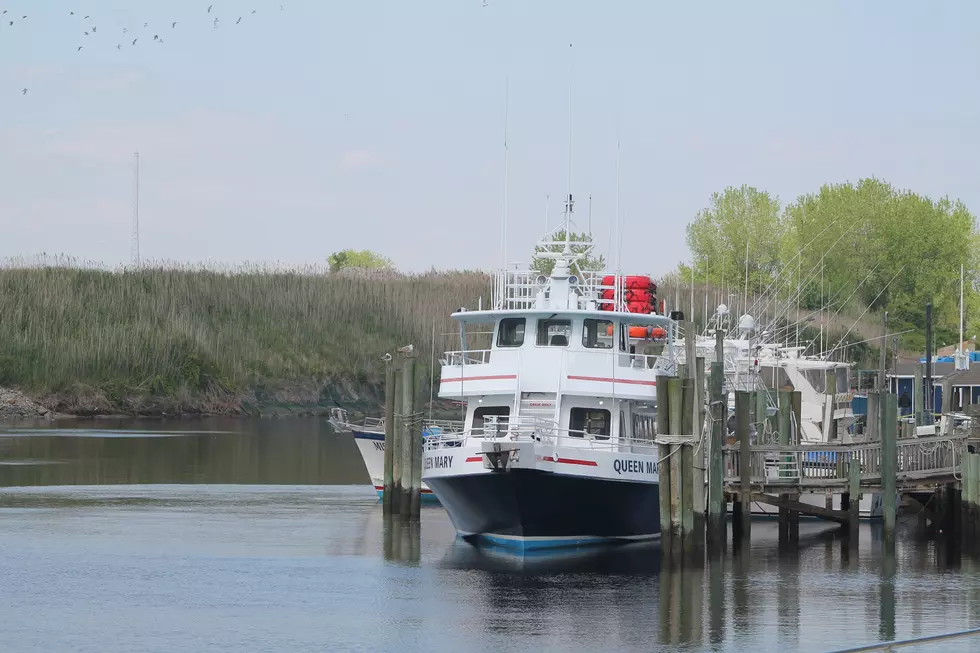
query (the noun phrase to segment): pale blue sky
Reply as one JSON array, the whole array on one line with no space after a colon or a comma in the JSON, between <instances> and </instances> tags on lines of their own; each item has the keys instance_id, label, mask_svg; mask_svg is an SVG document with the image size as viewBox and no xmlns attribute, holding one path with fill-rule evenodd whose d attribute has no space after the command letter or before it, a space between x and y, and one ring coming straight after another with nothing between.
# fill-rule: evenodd
<instances>
[{"instance_id":1,"label":"pale blue sky","mask_svg":"<svg viewBox=\"0 0 980 653\"><path fill-rule=\"evenodd\" d=\"M594 194L594 231L604 252L615 204L617 123L622 143L621 204L626 226L622 255L624 268L661 274L688 257L683 228L716 190L744 183L772 192L785 203L824 184L873 175L924 194L960 198L978 212L980 4L972 2L683 2L544 0L366 0L295 0L273 1L0 0L16 24L0 26L0 258L53 252L114 264L128 261L132 204L132 152L140 150L143 258L186 261L316 263L341 247L370 248L388 255L403 269L486 267L499 263L504 86L510 78L510 260L524 260L542 229L546 193L556 221L567 184L569 47L573 42L573 190L578 200L578 224L585 227L588 193Z\"/></svg>"}]
</instances>

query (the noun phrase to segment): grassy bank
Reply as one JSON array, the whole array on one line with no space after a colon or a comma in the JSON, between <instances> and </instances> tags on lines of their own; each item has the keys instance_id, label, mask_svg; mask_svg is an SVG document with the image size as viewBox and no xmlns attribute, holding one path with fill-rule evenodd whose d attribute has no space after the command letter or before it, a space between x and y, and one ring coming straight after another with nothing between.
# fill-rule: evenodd
<instances>
[{"instance_id":1,"label":"grassy bank","mask_svg":"<svg viewBox=\"0 0 980 653\"><path fill-rule=\"evenodd\" d=\"M413 276L390 275L381 280L348 275L325 275L316 270L283 273L259 269L240 269L224 272L194 269L155 268L121 271L59 267L0 269L0 385L20 388L57 411L73 413L229 412L271 405L326 406L336 401L374 403L383 377L382 354L410 342L421 348L427 363L433 325L440 334L450 330L448 314L460 306L471 306L488 293L489 281L484 274L464 272Z\"/></svg>"}]
</instances>

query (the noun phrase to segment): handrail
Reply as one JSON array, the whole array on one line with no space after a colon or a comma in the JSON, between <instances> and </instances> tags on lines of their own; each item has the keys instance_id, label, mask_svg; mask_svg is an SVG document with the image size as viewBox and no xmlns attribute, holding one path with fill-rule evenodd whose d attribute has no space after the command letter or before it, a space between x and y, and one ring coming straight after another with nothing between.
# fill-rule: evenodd
<instances>
[{"instance_id":1,"label":"handrail","mask_svg":"<svg viewBox=\"0 0 980 653\"><path fill-rule=\"evenodd\" d=\"M738 445L726 445L723 450L726 483L740 483L742 464L749 464L751 483L764 485L783 484L837 485L848 483L848 462L857 461L860 466L862 481L874 482L881 477L882 454L880 441L847 445L751 445L747 462ZM946 476L958 473L967 440L966 434L901 440L896 443L896 473L899 479L906 480L931 476Z\"/></svg>"},{"instance_id":2,"label":"handrail","mask_svg":"<svg viewBox=\"0 0 980 653\"><path fill-rule=\"evenodd\" d=\"M955 639L980 636L980 628L972 629L942 634L889 642L884 642L833 651L832 653L869 653L877 651L889 652L895 649L916 645L941 641L949 641Z\"/></svg>"}]
</instances>

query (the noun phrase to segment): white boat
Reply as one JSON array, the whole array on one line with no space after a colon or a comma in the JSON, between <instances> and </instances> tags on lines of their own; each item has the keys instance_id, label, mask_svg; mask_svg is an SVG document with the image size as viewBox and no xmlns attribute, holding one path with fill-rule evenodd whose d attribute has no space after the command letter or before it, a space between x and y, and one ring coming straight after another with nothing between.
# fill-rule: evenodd
<instances>
[{"instance_id":1,"label":"white boat","mask_svg":"<svg viewBox=\"0 0 980 653\"><path fill-rule=\"evenodd\" d=\"M446 509L459 535L466 539L524 550L582 545L600 542L647 540L660 537L658 451L654 441L653 409L657 375L673 373L672 344L675 321L656 313L655 288L648 276L625 277L620 274L577 270L577 262L586 254L573 252L569 242L551 240L557 231L540 244L535 258L554 263L549 276L530 270L506 270L495 275L491 309L453 313L460 330L461 350L445 353L438 396L467 403L463 432L430 436L424 441L423 479ZM478 325L493 325L487 349L467 349L467 335ZM663 353L635 353L643 348L660 349ZM564 226L567 235L571 196Z\"/></svg>"},{"instance_id":2,"label":"white boat","mask_svg":"<svg viewBox=\"0 0 980 653\"><path fill-rule=\"evenodd\" d=\"M360 423L349 422L347 411L341 408L331 408L328 420L337 432L351 432L372 484L378 494L379 499L383 497L384 487L384 478L385 426L383 418L366 418ZM429 437L434 434L457 431L461 429L462 422L455 422L447 420L425 420L423 427L423 437ZM422 500L427 502L436 500L431 490L423 481L421 489Z\"/></svg>"}]
</instances>

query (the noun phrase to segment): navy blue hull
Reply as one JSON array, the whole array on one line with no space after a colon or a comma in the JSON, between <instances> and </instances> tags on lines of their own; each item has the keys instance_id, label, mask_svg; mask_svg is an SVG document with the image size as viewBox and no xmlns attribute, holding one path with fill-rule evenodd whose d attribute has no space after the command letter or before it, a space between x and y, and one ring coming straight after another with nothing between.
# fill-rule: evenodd
<instances>
[{"instance_id":1,"label":"navy blue hull","mask_svg":"<svg viewBox=\"0 0 980 653\"><path fill-rule=\"evenodd\" d=\"M525 549L575 546L617 540L651 539L659 536L659 484L580 477L537 470L515 469L508 472L425 478L426 482L447 510L458 532L465 538Z\"/></svg>"}]
</instances>

